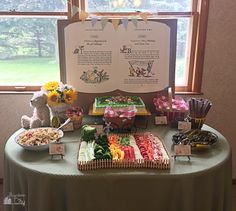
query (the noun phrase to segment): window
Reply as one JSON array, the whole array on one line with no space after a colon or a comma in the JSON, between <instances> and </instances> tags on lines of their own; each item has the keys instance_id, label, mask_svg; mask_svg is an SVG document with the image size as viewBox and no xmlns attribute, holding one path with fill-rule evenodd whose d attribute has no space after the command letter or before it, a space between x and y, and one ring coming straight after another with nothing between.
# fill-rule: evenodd
<instances>
[{"instance_id":1,"label":"window","mask_svg":"<svg viewBox=\"0 0 236 211\"><path fill-rule=\"evenodd\" d=\"M32 90L36 89L41 85L50 79L53 80L60 80L60 74L58 54L57 31L57 19L66 19L69 15L68 8L69 2L66 0L55 0L51 1L45 0L1 0L0 3L0 90Z\"/></svg>"},{"instance_id":2,"label":"window","mask_svg":"<svg viewBox=\"0 0 236 211\"><path fill-rule=\"evenodd\" d=\"M111 17L130 16L134 15L138 16L140 12L148 12L150 17L163 18L178 18L176 61L176 90L183 92L194 92L199 93L201 90L201 81L203 64L205 40L209 0L98 0L54 0L50 1L46 0L0 0L0 90L32 90L38 86L49 80L59 80L60 78L57 43L57 19L65 18L69 18L73 12L74 7L87 12L91 15ZM73 18L79 17L74 15Z\"/></svg>"},{"instance_id":3,"label":"window","mask_svg":"<svg viewBox=\"0 0 236 211\"><path fill-rule=\"evenodd\" d=\"M175 76L176 90L182 92L195 92L199 93L201 90L201 80L203 64L204 50L207 19L208 8L209 0L99 0L101 1L93 0L81 0L81 8L90 14L94 14L98 16L117 16L138 15L138 12L148 12L150 17L169 18L177 18L178 22L177 37L176 62L176 74Z\"/></svg>"}]
</instances>

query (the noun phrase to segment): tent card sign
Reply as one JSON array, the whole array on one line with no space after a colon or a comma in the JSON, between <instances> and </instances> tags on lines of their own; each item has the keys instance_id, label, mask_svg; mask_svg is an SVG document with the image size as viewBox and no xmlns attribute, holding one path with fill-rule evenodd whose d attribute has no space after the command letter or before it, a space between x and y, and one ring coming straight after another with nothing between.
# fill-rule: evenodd
<instances>
[{"instance_id":1,"label":"tent card sign","mask_svg":"<svg viewBox=\"0 0 236 211\"><path fill-rule=\"evenodd\" d=\"M91 21L81 22L70 22L63 20L58 22L59 28L59 39L62 39L62 45L60 49L61 69L64 74L64 78L66 82L76 88L78 92L91 93L101 93L113 91L118 89L124 91L132 93L146 93L158 91L174 84L174 79L176 40L176 20L151 20L146 23L140 20L136 26L130 23L127 28L121 24L115 29L112 23L108 21L105 27L97 23L94 26Z\"/></svg>"}]
</instances>

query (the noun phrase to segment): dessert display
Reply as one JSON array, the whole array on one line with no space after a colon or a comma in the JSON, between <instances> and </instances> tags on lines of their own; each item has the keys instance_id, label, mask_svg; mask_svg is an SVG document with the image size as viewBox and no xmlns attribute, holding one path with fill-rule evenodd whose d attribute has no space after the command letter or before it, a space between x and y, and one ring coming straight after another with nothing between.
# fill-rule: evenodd
<instances>
[{"instance_id":1,"label":"dessert display","mask_svg":"<svg viewBox=\"0 0 236 211\"><path fill-rule=\"evenodd\" d=\"M82 132L81 142L78 155L78 168L81 170L85 170L105 168L147 168L170 169L170 159L168 154L161 140L150 133L136 134L135 135L129 134L111 134L107 135L105 134L94 136L94 131L89 134L90 138Z\"/></svg>"},{"instance_id":2,"label":"dessert display","mask_svg":"<svg viewBox=\"0 0 236 211\"><path fill-rule=\"evenodd\" d=\"M110 96L96 97L93 106L93 113L103 114L105 110L106 107L118 108L122 108L130 106L134 106L137 108L137 112L140 113L146 113L147 111L145 105L143 101L140 97L136 96L123 96L120 95L116 96Z\"/></svg>"}]
</instances>

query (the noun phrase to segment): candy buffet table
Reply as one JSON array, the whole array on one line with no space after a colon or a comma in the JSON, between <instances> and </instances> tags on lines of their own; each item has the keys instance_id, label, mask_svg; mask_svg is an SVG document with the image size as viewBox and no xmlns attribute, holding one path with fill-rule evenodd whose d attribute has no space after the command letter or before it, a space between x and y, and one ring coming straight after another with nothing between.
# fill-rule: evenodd
<instances>
[{"instance_id":1,"label":"candy buffet table","mask_svg":"<svg viewBox=\"0 0 236 211\"><path fill-rule=\"evenodd\" d=\"M230 147L226 139L220 133L205 125L203 129L209 130L217 134L219 138L219 143L209 150L194 152L189 163L188 158L179 158L175 161L171 158L171 170L143 169L117 169L86 171L79 171L76 166L80 131L70 132L66 132L62 140L65 144L65 156L63 160L52 160L47 151L41 152L33 152L27 151L22 148L15 142L15 138L22 130L16 131L8 140L5 147L4 194L26 194L26 208L19 205L5 206L5 210L50 211L100 210L115 211L120 211L124 210L131 211L148 210L163 211L231 211L231 152ZM154 119L150 116L148 130L163 139L170 153L173 154L172 140L172 135L178 131L165 126L154 126ZM93 123L94 119L86 117L83 121Z\"/></svg>"}]
</instances>

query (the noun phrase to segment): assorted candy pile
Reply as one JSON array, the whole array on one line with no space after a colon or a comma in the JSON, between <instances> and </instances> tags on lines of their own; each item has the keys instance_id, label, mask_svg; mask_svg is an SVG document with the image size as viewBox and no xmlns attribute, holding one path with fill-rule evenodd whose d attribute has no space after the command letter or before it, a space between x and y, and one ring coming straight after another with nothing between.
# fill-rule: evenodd
<instances>
[{"instance_id":1,"label":"assorted candy pile","mask_svg":"<svg viewBox=\"0 0 236 211\"><path fill-rule=\"evenodd\" d=\"M167 110L184 111L188 111L189 107L187 102L181 97L177 97L176 99L171 99L171 101L165 96L160 96L162 97L154 98L153 102L157 109L162 110Z\"/></svg>"},{"instance_id":2,"label":"assorted candy pile","mask_svg":"<svg viewBox=\"0 0 236 211\"><path fill-rule=\"evenodd\" d=\"M199 147L208 146L212 145L216 143L218 139L217 135L209 131L202 130L196 129L191 129L193 130L183 131L179 132L174 135L173 134L172 140L174 144L188 144L192 146L193 147Z\"/></svg>"}]
</instances>

